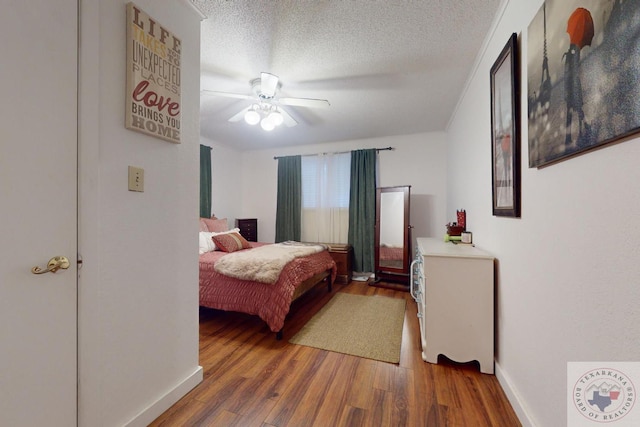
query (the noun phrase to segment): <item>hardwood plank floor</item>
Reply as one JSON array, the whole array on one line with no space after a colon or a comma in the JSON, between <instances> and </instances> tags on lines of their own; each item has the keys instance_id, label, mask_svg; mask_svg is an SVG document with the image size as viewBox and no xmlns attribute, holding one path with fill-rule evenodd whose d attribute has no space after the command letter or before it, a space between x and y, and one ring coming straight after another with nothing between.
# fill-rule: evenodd
<instances>
[{"instance_id":1,"label":"hardwood plank floor","mask_svg":"<svg viewBox=\"0 0 640 427\"><path fill-rule=\"evenodd\" d=\"M480 373L476 363L458 364L445 360L436 365L422 361L416 306L407 292L368 286L358 281L346 285L335 284L331 294L327 293L326 287L316 287L294 303L285 324L283 341L276 341L275 336L257 316L200 308L200 363L204 369L204 381L153 422L150 426L260 426L264 427L305 426L434 426L521 426L495 376ZM292 344L287 341L337 292L365 295L380 295L407 299L400 363L396 365Z\"/></svg>"}]
</instances>

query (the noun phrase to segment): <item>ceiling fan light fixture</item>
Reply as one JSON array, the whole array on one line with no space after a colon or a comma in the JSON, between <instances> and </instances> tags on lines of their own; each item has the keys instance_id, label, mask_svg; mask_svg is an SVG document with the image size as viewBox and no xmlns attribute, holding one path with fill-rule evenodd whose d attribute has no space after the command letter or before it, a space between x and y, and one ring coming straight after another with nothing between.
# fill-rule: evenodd
<instances>
[{"instance_id":1,"label":"ceiling fan light fixture","mask_svg":"<svg viewBox=\"0 0 640 427\"><path fill-rule=\"evenodd\" d=\"M281 112L276 109L275 109L269 114L268 118L274 125L275 126L279 126L283 123L284 119L284 118Z\"/></svg>"},{"instance_id":2,"label":"ceiling fan light fixture","mask_svg":"<svg viewBox=\"0 0 640 427\"><path fill-rule=\"evenodd\" d=\"M244 120L250 125L256 125L259 121L260 123L260 114L257 112L253 106L245 113Z\"/></svg>"},{"instance_id":3,"label":"ceiling fan light fixture","mask_svg":"<svg viewBox=\"0 0 640 427\"><path fill-rule=\"evenodd\" d=\"M266 117L260 121L260 124L263 130L268 131L272 131L275 127L275 125L271 119L270 121L270 117Z\"/></svg>"},{"instance_id":4,"label":"ceiling fan light fixture","mask_svg":"<svg viewBox=\"0 0 640 427\"><path fill-rule=\"evenodd\" d=\"M242 99L251 100L252 104L248 107L247 106L227 120L230 122L239 122L244 118L245 122L250 125L255 125L261 122L261 127L266 131L270 131L283 124L287 127L292 127L297 125L298 123L289 113L286 108L280 108L280 106L299 106L309 108L327 108L331 105L327 99L301 98L286 98L278 97L277 94L282 85L279 80L279 77L270 73L262 72L259 78L250 80L252 95L219 91L203 91L219 96Z\"/></svg>"},{"instance_id":5,"label":"ceiling fan light fixture","mask_svg":"<svg viewBox=\"0 0 640 427\"><path fill-rule=\"evenodd\" d=\"M274 97L277 90L279 86L279 77L270 73L262 72L260 80L260 87L261 95L265 98L270 99Z\"/></svg>"}]
</instances>

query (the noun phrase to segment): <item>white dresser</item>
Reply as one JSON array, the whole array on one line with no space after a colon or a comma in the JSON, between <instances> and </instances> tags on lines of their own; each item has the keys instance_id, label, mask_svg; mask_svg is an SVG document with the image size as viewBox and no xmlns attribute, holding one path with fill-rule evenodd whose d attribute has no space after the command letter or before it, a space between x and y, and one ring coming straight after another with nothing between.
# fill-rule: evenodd
<instances>
[{"instance_id":1,"label":"white dresser","mask_svg":"<svg viewBox=\"0 0 640 427\"><path fill-rule=\"evenodd\" d=\"M488 253L469 245L448 243L432 238L417 238L416 256L411 266L411 292L418 306L418 315L420 322L423 360L432 363L437 363L437 357L441 354L456 362L467 362L475 360L479 361L481 373L494 374L494 257Z\"/></svg>"}]
</instances>

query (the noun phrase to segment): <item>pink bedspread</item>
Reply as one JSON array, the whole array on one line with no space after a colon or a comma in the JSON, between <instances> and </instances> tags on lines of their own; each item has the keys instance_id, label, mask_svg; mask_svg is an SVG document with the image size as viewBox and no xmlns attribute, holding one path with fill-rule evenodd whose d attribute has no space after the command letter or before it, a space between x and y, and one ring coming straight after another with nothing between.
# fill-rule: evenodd
<instances>
[{"instance_id":1,"label":"pink bedspread","mask_svg":"<svg viewBox=\"0 0 640 427\"><path fill-rule=\"evenodd\" d=\"M200 267L200 306L230 311L242 312L258 316L267 323L271 331L277 332L282 329L286 315L288 314L295 288L303 282L317 274L332 269L332 283L336 275L336 265L327 250L309 256L293 259L282 271L278 280L275 284L268 284L237 279L225 276L214 270L214 263L227 253L219 251L214 251L200 255L199 261ZM255 247L264 245L264 243L250 243Z\"/></svg>"},{"instance_id":2,"label":"pink bedspread","mask_svg":"<svg viewBox=\"0 0 640 427\"><path fill-rule=\"evenodd\" d=\"M403 260L403 247L397 247L383 246L381 245L379 249L379 254L380 260Z\"/></svg>"}]
</instances>

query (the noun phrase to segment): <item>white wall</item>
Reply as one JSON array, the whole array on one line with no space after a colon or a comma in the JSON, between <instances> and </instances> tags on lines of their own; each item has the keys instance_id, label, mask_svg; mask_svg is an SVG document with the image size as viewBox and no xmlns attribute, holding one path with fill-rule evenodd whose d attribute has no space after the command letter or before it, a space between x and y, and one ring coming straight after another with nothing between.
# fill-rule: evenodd
<instances>
[{"instance_id":1,"label":"white wall","mask_svg":"<svg viewBox=\"0 0 640 427\"><path fill-rule=\"evenodd\" d=\"M227 218L231 229L235 226L235 218L243 218L242 203L242 185L244 181L244 174L242 168L242 152L208 139L201 138L201 144L212 147L211 153L212 181L212 214L214 214L219 218Z\"/></svg>"},{"instance_id":2,"label":"white wall","mask_svg":"<svg viewBox=\"0 0 640 427\"><path fill-rule=\"evenodd\" d=\"M80 199L79 250L84 259L79 284L79 426L146 425L202 379L202 372L198 364L198 261L197 249L199 122L199 71L200 19L186 3L173 0L137 0L135 4L182 39L182 93L181 114L182 144L176 144L124 129L126 0L82 0L81 5L80 84ZM145 169L145 192L139 193L127 191L127 173L129 164Z\"/></svg>"},{"instance_id":3,"label":"white wall","mask_svg":"<svg viewBox=\"0 0 640 427\"><path fill-rule=\"evenodd\" d=\"M491 199L489 70L512 32L519 34L523 88L521 110L526 112L526 29L541 5L542 1L510 0L507 4L459 106L448 132L448 213L462 206L466 207L468 228L473 231L474 242L493 253L498 258L497 300L497 374L525 425L551 426L566 425L567 378L566 365L568 361L640 361L640 312L637 308L640 297L640 243L640 229L635 221L640 210L640 199L636 184L640 179L637 161L640 156L640 144L637 138L555 164L543 169L528 169L527 128L526 113L522 116L522 217L517 219L492 216Z\"/></svg>"},{"instance_id":4,"label":"white wall","mask_svg":"<svg viewBox=\"0 0 640 427\"><path fill-rule=\"evenodd\" d=\"M238 152L211 141L202 141L203 144L213 146L213 205L228 209L229 214L222 209L213 208L217 216L258 218L258 237L260 241L271 242L275 241L276 196L277 192L277 162L273 156L307 154L393 146L395 151L383 151L379 153L379 186L411 185L411 222L414 227L413 237L442 236L445 231L444 225L452 219L445 216L446 192L445 133L428 133L338 142L319 145L307 145L265 150ZM241 210L237 211L236 202L239 193L241 197ZM238 162L242 165L239 169Z\"/></svg>"}]
</instances>

